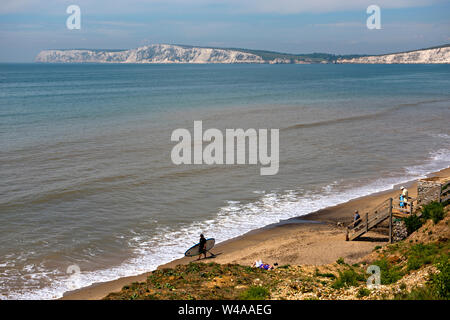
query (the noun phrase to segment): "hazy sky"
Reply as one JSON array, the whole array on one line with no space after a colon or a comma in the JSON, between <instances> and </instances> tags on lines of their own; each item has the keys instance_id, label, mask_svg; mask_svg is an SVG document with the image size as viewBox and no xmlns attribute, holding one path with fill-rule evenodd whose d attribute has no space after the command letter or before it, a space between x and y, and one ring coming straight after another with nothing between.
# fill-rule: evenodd
<instances>
[{"instance_id":1,"label":"hazy sky","mask_svg":"<svg viewBox=\"0 0 450 320\"><path fill-rule=\"evenodd\" d=\"M365 53L374 54L408 50L450 43L450 0L252 0L96 0L0 0L0 61L31 62L41 49L80 48L123 49L154 43L165 43L207 46L252 48L294 53L326 52L331 53ZM374 4L381 8L381 30L370 30L366 27L367 7ZM67 7L74 4L81 8L81 30L67 30L66 21L69 16L66 12Z\"/></svg>"}]
</instances>

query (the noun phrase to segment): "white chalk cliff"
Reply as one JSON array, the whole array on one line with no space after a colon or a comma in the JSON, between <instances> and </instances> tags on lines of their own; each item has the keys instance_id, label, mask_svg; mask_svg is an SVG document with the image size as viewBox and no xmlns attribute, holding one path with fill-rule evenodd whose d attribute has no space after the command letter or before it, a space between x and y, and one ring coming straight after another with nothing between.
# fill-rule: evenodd
<instances>
[{"instance_id":1,"label":"white chalk cliff","mask_svg":"<svg viewBox=\"0 0 450 320\"><path fill-rule=\"evenodd\" d=\"M36 62L55 63L199 63L264 63L264 60L259 56L254 54L227 49L204 48L162 44L151 45L122 51L102 50L77 49L71 50L45 50L40 52L35 59Z\"/></svg>"},{"instance_id":2,"label":"white chalk cliff","mask_svg":"<svg viewBox=\"0 0 450 320\"><path fill-rule=\"evenodd\" d=\"M373 56L337 56L330 54L315 54L297 55L265 51L241 49L208 48L163 44L154 44L127 50L99 50L95 49L51 50L42 50L34 61L44 63L156 63L179 64L194 63L198 64L211 63L233 64L238 63L256 63L281 64L326 63L381 64L413 64L450 63L450 45L413 51Z\"/></svg>"},{"instance_id":3,"label":"white chalk cliff","mask_svg":"<svg viewBox=\"0 0 450 320\"><path fill-rule=\"evenodd\" d=\"M338 59L337 63L369 64L446 64L450 63L450 48L448 45L447 47L433 48L413 51L400 53L386 54L387 55L369 56L361 57L349 59Z\"/></svg>"}]
</instances>

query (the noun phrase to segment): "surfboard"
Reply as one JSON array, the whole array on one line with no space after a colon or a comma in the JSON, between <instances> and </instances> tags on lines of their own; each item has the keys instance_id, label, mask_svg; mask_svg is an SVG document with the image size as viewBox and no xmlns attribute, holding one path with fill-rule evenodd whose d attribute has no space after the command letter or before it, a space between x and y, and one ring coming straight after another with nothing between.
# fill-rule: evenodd
<instances>
[{"instance_id":1,"label":"surfboard","mask_svg":"<svg viewBox=\"0 0 450 320\"><path fill-rule=\"evenodd\" d=\"M189 257L196 256L200 254L200 243L198 243L190 248L185 252L185 256ZM208 238L210 239L206 239L206 250L210 250L214 247L215 243L215 239L213 238Z\"/></svg>"}]
</instances>

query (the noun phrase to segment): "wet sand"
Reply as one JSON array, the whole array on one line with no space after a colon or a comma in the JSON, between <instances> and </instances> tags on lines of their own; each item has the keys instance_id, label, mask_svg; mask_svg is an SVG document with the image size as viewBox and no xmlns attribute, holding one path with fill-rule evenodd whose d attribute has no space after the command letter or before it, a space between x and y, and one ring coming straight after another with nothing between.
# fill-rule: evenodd
<instances>
[{"instance_id":1,"label":"wet sand","mask_svg":"<svg viewBox=\"0 0 450 320\"><path fill-rule=\"evenodd\" d=\"M203 262L234 263L249 265L260 258L263 262L272 264L276 262L280 265L290 264L301 265L320 265L334 262L341 257L348 263L354 263L373 251L373 247L387 243L388 238L383 229L372 231L366 234L357 241L345 241L345 227L337 225L341 223L347 225L352 221L354 209L364 213L389 198L397 198L400 193L399 186L395 186L393 189L355 199L339 205L323 209L298 218L294 218L261 228L227 241L220 243L212 250L217 256L214 258L202 259ZM120 291L123 286L136 281L145 281L149 273L145 273L137 276L127 277L107 282L97 284L74 291L66 293L62 299L100 299L112 292ZM160 266L158 268L167 268L196 261L196 258L181 258ZM409 191L409 196L416 197L417 193L417 184L415 180L405 184ZM450 167L429 176L450 177Z\"/></svg>"}]
</instances>

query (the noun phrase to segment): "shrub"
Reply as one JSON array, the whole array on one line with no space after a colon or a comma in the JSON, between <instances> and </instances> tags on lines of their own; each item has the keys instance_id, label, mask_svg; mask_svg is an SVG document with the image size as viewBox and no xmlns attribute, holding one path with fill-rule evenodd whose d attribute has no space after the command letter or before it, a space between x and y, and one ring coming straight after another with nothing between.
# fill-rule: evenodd
<instances>
[{"instance_id":1,"label":"shrub","mask_svg":"<svg viewBox=\"0 0 450 320\"><path fill-rule=\"evenodd\" d=\"M415 214L410 216L402 219L405 223L405 227L406 225L408 235L412 234L413 232L417 230L423 225L423 220Z\"/></svg>"},{"instance_id":2,"label":"shrub","mask_svg":"<svg viewBox=\"0 0 450 320\"><path fill-rule=\"evenodd\" d=\"M367 296L369 296L371 292L370 291L369 289L362 287L358 290L357 297L359 298Z\"/></svg>"},{"instance_id":3,"label":"shrub","mask_svg":"<svg viewBox=\"0 0 450 320\"><path fill-rule=\"evenodd\" d=\"M437 266L439 273L432 275L430 280L431 284L435 291L437 296L441 299L450 299L450 264L448 259L443 259L445 260L441 262Z\"/></svg>"},{"instance_id":4,"label":"shrub","mask_svg":"<svg viewBox=\"0 0 450 320\"><path fill-rule=\"evenodd\" d=\"M188 267L187 267L185 272L188 273L194 273L199 271L200 269L200 268L199 264L195 263L191 263L193 262L189 263Z\"/></svg>"},{"instance_id":5,"label":"shrub","mask_svg":"<svg viewBox=\"0 0 450 320\"><path fill-rule=\"evenodd\" d=\"M422 266L426 264L431 264L438 257L439 249L437 244L417 244L412 246L409 250L407 255L408 259L407 266L408 271L413 270L417 270Z\"/></svg>"},{"instance_id":6,"label":"shrub","mask_svg":"<svg viewBox=\"0 0 450 320\"><path fill-rule=\"evenodd\" d=\"M341 265L345 264L344 258L340 257L341 258L338 258L336 262L337 264L341 264Z\"/></svg>"},{"instance_id":7,"label":"shrub","mask_svg":"<svg viewBox=\"0 0 450 320\"><path fill-rule=\"evenodd\" d=\"M137 293L133 293L130 297L130 300L134 300L139 298L139 295Z\"/></svg>"},{"instance_id":8,"label":"shrub","mask_svg":"<svg viewBox=\"0 0 450 320\"><path fill-rule=\"evenodd\" d=\"M258 286L253 286L242 292L239 298L242 300L263 300L269 297L270 295L269 290L266 288Z\"/></svg>"},{"instance_id":9,"label":"shrub","mask_svg":"<svg viewBox=\"0 0 450 320\"><path fill-rule=\"evenodd\" d=\"M403 274L400 267L391 265L386 258L383 258L372 263L380 267L381 284L391 284L396 282L400 279L402 278Z\"/></svg>"},{"instance_id":10,"label":"shrub","mask_svg":"<svg viewBox=\"0 0 450 320\"><path fill-rule=\"evenodd\" d=\"M360 274L356 272L352 269L348 269L343 272L339 271L339 275L338 277L334 282L331 287L335 289L339 289L345 287L354 286L358 285L358 281L364 281L365 279L364 275Z\"/></svg>"},{"instance_id":11,"label":"shrub","mask_svg":"<svg viewBox=\"0 0 450 320\"><path fill-rule=\"evenodd\" d=\"M407 229L408 235L419 229L428 219L432 219L432 221L436 224L445 217L444 208L444 204L437 202L432 202L421 207L421 211L422 213L420 218L416 215L412 215L402 219L405 223Z\"/></svg>"},{"instance_id":12,"label":"shrub","mask_svg":"<svg viewBox=\"0 0 450 320\"><path fill-rule=\"evenodd\" d=\"M426 220L431 219L432 219L435 224L442 220L444 216L444 205L438 202L432 202L422 207L422 218Z\"/></svg>"},{"instance_id":13,"label":"shrub","mask_svg":"<svg viewBox=\"0 0 450 320\"><path fill-rule=\"evenodd\" d=\"M423 287L417 287L413 288L410 292L403 292L394 296L394 299L399 300L439 300L439 297L437 297L435 291L429 286L425 286Z\"/></svg>"},{"instance_id":14,"label":"shrub","mask_svg":"<svg viewBox=\"0 0 450 320\"><path fill-rule=\"evenodd\" d=\"M318 272L318 269L315 274L315 276L319 277L332 278L332 279L337 277L332 273L322 273Z\"/></svg>"},{"instance_id":15,"label":"shrub","mask_svg":"<svg viewBox=\"0 0 450 320\"><path fill-rule=\"evenodd\" d=\"M426 285L422 287L418 287L414 288L409 292L404 292L395 296L395 299L410 300L435 300L450 299L450 264L447 256L437 266L439 273L432 275Z\"/></svg>"},{"instance_id":16,"label":"shrub","mask_svg":"<svg viewBox=\"0 0 450 320\"><path fill-rule=\"evenodd\" d=\"M168 289L174 289L175 287L169 283L165 283L164 287L166 287Z\"/></svg>"}]
</instances>

